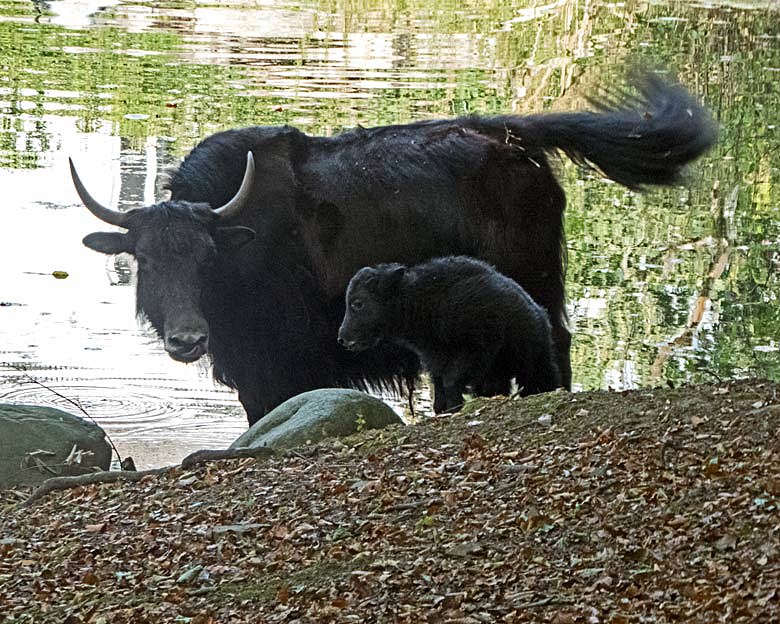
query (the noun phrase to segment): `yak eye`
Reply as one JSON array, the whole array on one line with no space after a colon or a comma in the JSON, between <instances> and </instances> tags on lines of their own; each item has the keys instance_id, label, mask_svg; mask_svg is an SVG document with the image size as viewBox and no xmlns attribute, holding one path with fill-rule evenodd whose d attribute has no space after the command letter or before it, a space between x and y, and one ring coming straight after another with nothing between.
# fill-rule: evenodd
<instances>
[{"instance_id":1,"label":"yak eye","mask_svg":"<svg viewBox=\"0 0 780 624\"><path fill-rule=\"evenodd\" d=\"M353 311L358 311L362 309L364 304L362 300L360 299L355 299L350 302L350 309Z\"/></svg>"}]
</instances>

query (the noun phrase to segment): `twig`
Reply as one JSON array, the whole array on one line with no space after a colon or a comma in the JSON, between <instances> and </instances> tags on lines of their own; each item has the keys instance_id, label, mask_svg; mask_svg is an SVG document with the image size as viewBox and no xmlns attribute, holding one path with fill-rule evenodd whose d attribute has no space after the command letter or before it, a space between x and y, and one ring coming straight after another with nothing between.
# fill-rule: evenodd
<instances>
[{"instance_id":1,"label":"twig","mask_svg":"<svg viewBox=\"0 0 780 624\"><path fill-rule=\"evenodd\" d=\"M416 509L420 507L425 507L438 504L444 504L443 498L435 497L429 499L405 503L401 503L388 506L382 509L382 512L387 513L398 511L403 511Z\"/></svg>"},{"instance_id":2,"label":"twig","mask_svg":"<svg viewBox=\"0 0 780 624\"><path fill-rule=\"evenodd\" d=\"M332 476L335 476L335 473L327 466L317 459L315 454L307 456L294 449L287 450L287 454L295 456L301 459L313 461L316 466L322 471ZM360 445L355 445L350 448L358 448ZM366 442L362 442L362 444Z\"/></svg>"},{"instance_id":3,"label":"twig","mask_svg":"<svg viewBox=\"0 0 780 624\"><path fill-rule=\"evenodd\" d=\"M713 371L709 369L705 368L698 368L699 372L700 372L708 374L714 378L719 383L723 383L723 379Z\"/></svg>"},{"instance_id":4,"label":"twig","mask_svg":"<svg viewBox=\"0 0 780 624\"><path fill-rule=\"evenodd\" d=\"M550 597L531 602L523 603L517 605L513 605L514 609L519 610L523 610L541 606L545 606L549 604L569 604L574 602L571 598L557 597L552 596Z\"/></svg>"},{"instance_id":5,"label":"twig","mask_svg":"<svg viewBox=\"0 0 780 624\"><path fill-rule=\"evenodd\" d=\"M28 373L25 366L17 364L10 364L10 367L24 374L24 376L32 382L71 404L75 407L94 424L99 427L96 421L82 406L79 402L72 399L49 387ZM120 463L123 459L112 439L104 430L104 435L117 457Z\"/></svg>"},{"instance_id":6,"label":"twig","mask_svg":"<svg viewBox=\"0 0 780 624\"><path fill-rule=\"evenodd\" d=\"M522 603L522 604L515 606L515 609L523 609L523 610L546 605L553 601L555 599L552 597L548 597L543 599L542 599L531 602Z\"/></svg>"},{"instance_id":7,"label":"twig","mask_svg":"<svg viewBox=\"0 0 780 624\"><path fill-rule=\"evenodd\" d=\"M686 617L689 618L699 612L703 610L708 610L714 605L718 602L719 598L715 597L708 601L700 603L697 607L687 612Z\"/></svg>"},{"instance_id":8,"label":"twig","mask_svg":"<svg viewBox=\"0 0 780 624\"><path fill-rule=\"evenodd\" d=\"M117 471L103 471L82 475L50 478L45 481L25 500L18 505L23 508L37 501L52 491L64 490L85 485L101 483L110 483L119 481L136 482L141 480L150 475L158 475L177 468L177 465L140 471L121 470ZM199 450L185 457L181 465L181 469L189 469L199 464L214 460L231 459L252 457L257 459L274 455L274 451L266 447L259 448L242 448L222 450Z\"/></svg>"},{"instance_id":9,"label":"twig","mask_svg":"<svg viewBox=\"0 0 780 624\"><path fill-rule=\"evenodd\" d=\"M148 476L161 474L176 467L168 467L139 471L103 471L84 475L52 478L46 480L25 500L18 506L26 507L53 491L63 490L81 486L102 483L109 483L120 481L137 482Z\"/></svg>"},{"instance_id":10,"label":"twig","mask_svg":"<svg viewBox=\"0 0 780 624\"><path fill-rule=\"evenodd\" d=\"M267 458L275 455L275 451L268 447L251 448L245 447L240 448L215 450L205 449L196 451L186 456L182 461L181 465L182 469L188 470L199 464L211 461L235 459L252 458L256 459Z\"/></svg>"},{"instance_id":11,"label":"twig","mask_svg":"<svg viewBox=\"0 0 780 624\"><path fill-rule=\"evenodd\" d=\"M64 462L47 464L43 462L20 466L17 470L10 473L14 478L36 471L40 473L48 472L53 475L62 476L61 472L57 472L56 468L64 471L70 468L72 472L76 472L80 469L82 474L89 474L103 471L97 466L90 466L79 464L69 464ZM80 475L64 475L67 476L82 476Z\"/></svg>"}]
</instances>

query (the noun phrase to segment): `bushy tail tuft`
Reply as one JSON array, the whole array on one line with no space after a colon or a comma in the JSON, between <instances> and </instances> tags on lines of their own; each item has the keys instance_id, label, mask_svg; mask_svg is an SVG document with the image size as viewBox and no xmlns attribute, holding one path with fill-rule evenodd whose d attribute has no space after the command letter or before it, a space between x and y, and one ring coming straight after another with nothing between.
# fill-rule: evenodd
<instances>
[{"instance_id":1,"label":"bushy tail tuft","mask_svg":"<svg viewBox=\"0 0 780 624\"><path fill-rule=\"evenodd\" d=\"M667 185L677 183L683 166L699 157L713 145L717 137L716 125L708 112L679 84L667 82L653 73L634 78L635 95L624 90L591 101L597 111L541 114L522 117L510 115L470 120L477 123L479 132L502 135L522 149L561 150L577 163L598 169L611 179L630 188L636 189L648 185Z\"/></svg>"}]
</instances>

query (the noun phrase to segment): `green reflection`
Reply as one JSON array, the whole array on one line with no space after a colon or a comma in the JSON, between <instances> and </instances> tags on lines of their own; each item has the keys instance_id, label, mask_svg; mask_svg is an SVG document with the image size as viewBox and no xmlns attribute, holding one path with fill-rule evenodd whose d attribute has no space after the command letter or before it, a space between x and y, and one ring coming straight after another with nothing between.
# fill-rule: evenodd
<instances>
[{"instance_id":1,"label":"green reflection","mask_svg":"<svg viewBox=\"0 0 780 624\"><path fill-rule=\"evenodd\" d=\"M228 6L195 2L123 3L97 14L93 27L78 29L55 25L27 2L0 2L0 167L38 168L42 154L58 149L51 117L70 118L83 133L108 132L123 137L125 146L142 145L148 137L167 137L181 156L203 137L220 129L251 124L294 124L313 133L331 133L359 123L368 126L434 116L579 108L602 86L623 85L627 65L670 67L711 109L721 125L721 140L713 152L692 168L684 186L639 196L562 161L560 175L570 200L567 218L570 296L575 336L573 355L576 384L589 388L759 375L780 378L777 353L780 244L780 169L780 14L769 5L752 10L684 3L510 2L335 0L277 3L263 15L279 28L247 27L247 35L230 25L244 14L257 20L255 2ZM204 10L224 21L199 22Z\"/></svg>"}]
</instances>

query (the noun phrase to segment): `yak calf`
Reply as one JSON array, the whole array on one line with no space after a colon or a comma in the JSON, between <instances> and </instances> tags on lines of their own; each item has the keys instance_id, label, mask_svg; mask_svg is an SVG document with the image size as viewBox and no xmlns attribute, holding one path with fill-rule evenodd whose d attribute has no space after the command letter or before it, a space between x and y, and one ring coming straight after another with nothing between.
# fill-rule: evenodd
<instances>
[{"instance_id":1,"label":"yak calf","mask_svg":"<svg viewBox=\"0 0 780 624\"><path fill-rule=\"evenodd\" d=\"M436 389L444 389L434 395L434 412L452 411L462 404L462 395L469 388L478 395L507 394L513 377L523 396L553 390L561 385L561 375L555 362L550 322L546 311L534 301L520 285L484 262L465 256L448 256L409 267L393 262L360 269L350 280L346 294L346 312L338 334L338 343L352 351L364 351L385 340L414 351L431 375Z\"/></svg>"}]
</instances>

